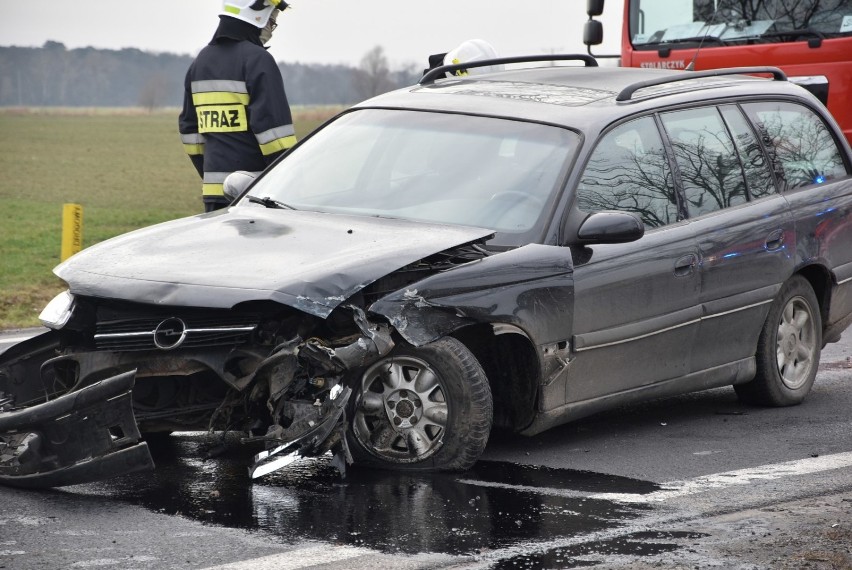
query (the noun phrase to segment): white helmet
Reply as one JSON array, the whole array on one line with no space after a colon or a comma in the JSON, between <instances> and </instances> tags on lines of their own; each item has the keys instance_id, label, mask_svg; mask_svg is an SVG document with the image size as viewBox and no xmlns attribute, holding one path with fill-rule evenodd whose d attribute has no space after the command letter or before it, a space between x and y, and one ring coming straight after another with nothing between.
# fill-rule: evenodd
<instances>
[{"instance_id":1,"label":"white helmet","mask_svg":"<svg viewBox=\"0 0 852 570\"><path fill-rule=\"evenodd\" d=\"M220 15L229 16L247 22L261 29L265 27L273 10L286 8L287 4L281 0L225 0Z\"/></svg>"},{"instance_id":2,"label":"white helmet","mask_svg":"<svg viewBox=\"0 0 852 570\"><path fill-rule=\"evenodd\" d=\"M497 50L487 41L479 39L472 39L464 42L449 52L444 57L444 65L460 64L498 58ZM504 66L502 64L491 66L479 67L453 73L448 73L448 76L456 75L479 74L500 71L504 70Z\"/></svg>"}]
</instances>

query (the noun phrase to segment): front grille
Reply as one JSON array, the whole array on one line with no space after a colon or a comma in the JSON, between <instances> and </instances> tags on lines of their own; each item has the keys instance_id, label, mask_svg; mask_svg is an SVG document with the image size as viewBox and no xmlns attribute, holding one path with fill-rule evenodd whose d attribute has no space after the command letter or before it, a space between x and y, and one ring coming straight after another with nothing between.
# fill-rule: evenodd
<instances>
[{"instance_id":1,"label":"front grille","mask_svg":"<svg viewBox=\"0 0 852 570\"><path fill-rule=\"evenodd\" d=\"M136 315L97 322L94 339L97 350L123 351L189 348L235 345L243 344L249 340L259 321L259 317L255 315L238 314L226 311L213 311L207 314L196 311L186 312L177 311L169 314L149 316Z\"/></svg>"}]
</instances>

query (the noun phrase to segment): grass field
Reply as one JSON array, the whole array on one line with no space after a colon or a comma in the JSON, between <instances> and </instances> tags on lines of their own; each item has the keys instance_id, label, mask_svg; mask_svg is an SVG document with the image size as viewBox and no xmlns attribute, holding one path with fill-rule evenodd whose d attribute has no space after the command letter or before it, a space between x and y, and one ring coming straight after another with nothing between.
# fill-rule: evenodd
<instances>
[{"instance_id":1,"label":"grass field","mask_svg":"<svg viewBox=\"0 0 852 570\"><path fill-rule=\"evenodd\" d=\"M201 212L200 179L185 154L177 133L177 110L148 113L132 110L30 110L0 109L0 215L3 225L0 235L0 330L38 325L39 313L46 303L66 286L51 272L60 260L62 205L67 202L83 205L83 247L140 227ZM302 137L340 109L329 108L293 109L297 136Z\"/></svg>"}]
</instances>

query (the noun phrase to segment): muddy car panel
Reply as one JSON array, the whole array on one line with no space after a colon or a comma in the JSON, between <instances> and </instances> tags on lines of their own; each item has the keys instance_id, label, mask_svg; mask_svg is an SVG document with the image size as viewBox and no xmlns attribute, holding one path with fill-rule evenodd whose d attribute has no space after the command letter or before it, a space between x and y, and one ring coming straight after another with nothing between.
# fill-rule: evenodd
<instances>
[{"instance_id":1,"label":"muddy car panel","mask_svg":"<svg viewBox=\"0 0 852 570\"><path fill-rule=\"evenodd\" d=\"M852 150L822 106L801 88L780 80L725 76L655 70L546 67L447 78L380 96L346 111L302 142L258 178L230 208L133 232L90 248L56 268L74 297L59 298L47 316L55 331L0 355L0 436L6 444L0 474L36 476L34 485L64 484L63 468L87 461L99 462L135 448L138 434L186 430L241 431L246 442L264 442L252 471L258 477L302 457L331 453L341 472L352 461L413 470L466 469L483 453L492 424L529 435L597 411L647 398L730 385L745 402L775 406L801 403L814 381L822 344L836 340L852 320ZM58 419L25 414L115 385L119 377L133 388L74 413L115 419L77 427L82 437L57 464L23 440ZM792 160L781 142L805 130L784 127L794 115L803 117L819 143L802 148L823 153L808 164ZM729 145L706 146L707 121L724 126L716 134ZM673 126L709 116L686 134ZM110 464L113 475L146 463ZM705 167L691 172L687 156L699 157ZM88 478L107 476L103 469L86 472ZM20 459L35 467L20 472Z\"/></svg>"}]
</instances>

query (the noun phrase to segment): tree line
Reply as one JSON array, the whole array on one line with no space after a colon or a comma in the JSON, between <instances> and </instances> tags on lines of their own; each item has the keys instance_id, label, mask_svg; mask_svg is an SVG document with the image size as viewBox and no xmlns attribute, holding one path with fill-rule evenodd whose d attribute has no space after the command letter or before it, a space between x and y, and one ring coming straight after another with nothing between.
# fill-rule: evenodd
<instances>
[{"instance_id":1,"label":"tree line","mask_svg":"<svg viewBox=\"0 0 852 570\"><path fill-rule=\"evenodd\" d=\"M91 47L68 49L61 43L49 41L39 48L23 47L0 47L0 106L131 107L139 106L151 109L182 104L184 77L193 57L168 53L153 53L131 48L116 50L97 49ZM365 54L358 66L277 62L284 78L289 102L293 105L347 105L396 88L416 83L421 71L412 66L391 71L382 46L377 46Z\"/></svg>"}]
</instances>

